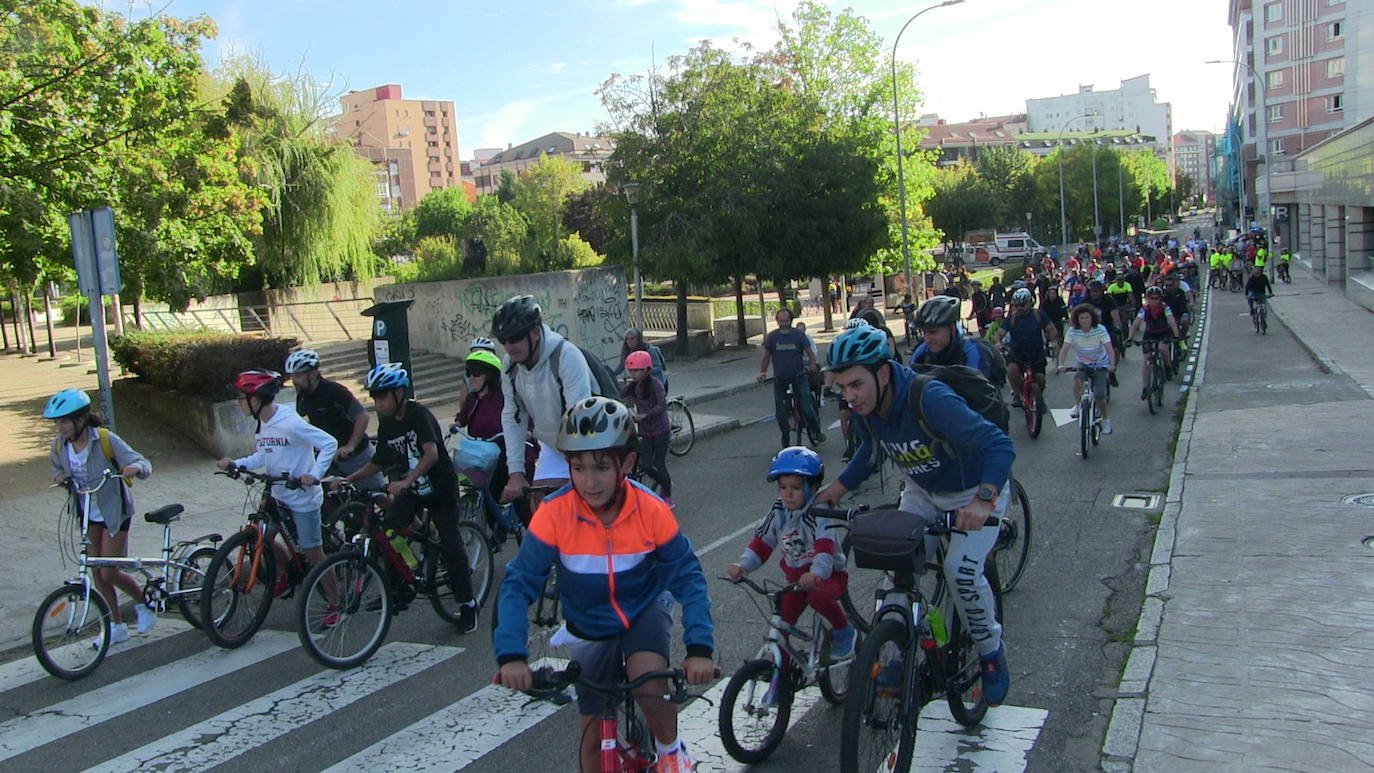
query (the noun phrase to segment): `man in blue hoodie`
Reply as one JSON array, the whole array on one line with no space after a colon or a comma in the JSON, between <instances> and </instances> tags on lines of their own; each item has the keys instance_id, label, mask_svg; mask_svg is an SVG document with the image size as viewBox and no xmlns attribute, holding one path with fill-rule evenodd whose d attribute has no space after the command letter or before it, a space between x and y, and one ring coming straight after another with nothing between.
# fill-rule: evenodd
<instances>
[{"instance_id":1,"label":"man in blue hoodie","mask_svg":"<svg viewBox=\"0 0 1374 773\"><path fill-rule=\"evenodd\" d=\"M830 345L827 367L848 404L863 419L858 424L859 448L840 476L817 495L816 503L837 506L842 496L857 487L874 472L874 444L878 444L907 476L899 509L933 519L946 510L957 512L956 527L965 533L951 535L944 566L946 580L957 592L953 598L961 619L980 650L984 693L991 706L1004 701L1010 680L992 591L982 567L997 538L999 529L981 526L990 515L1003 515L1009 495L1010 468L1016 452L1007 434L972 410L954 390L938 380L928 380L920 396L925 423L939 438L927 434L909 408L908 394L916 374L893 359L885 334L875 329L859 327L846 331Z\"/></svg>"}]
</instances>

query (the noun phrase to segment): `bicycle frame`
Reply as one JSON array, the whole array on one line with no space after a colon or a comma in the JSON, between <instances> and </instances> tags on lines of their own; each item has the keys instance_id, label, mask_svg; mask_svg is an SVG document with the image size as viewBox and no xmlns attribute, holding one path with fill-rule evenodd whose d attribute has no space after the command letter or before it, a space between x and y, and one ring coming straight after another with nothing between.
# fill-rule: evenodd
<instances>
[{"instance_id":1,"label":"bicycle frame","mask_svg":"<svg viewBox=\"0 0 1374 773\"><path fill-rule=\"evenodd\" d=\"M802 676L802 685L810 684L815 681L821 665L821 651L823 635L821 616L813 611L811 629L809 633L795 624L786 622L782 617L781 606L783 597L791 593L807 593L806 589L789 586L770 591L745 578L741 578L741 583L759 593L768 595L773 607L769 622L769 629L764 638L765 643L758 651L755 659L769 659L776 665L775 679L784 678L789 657L793 667L798 669ZM792 644L794 638L810 645L809 652L802 652Z\"/></svg>"}]
</instances>

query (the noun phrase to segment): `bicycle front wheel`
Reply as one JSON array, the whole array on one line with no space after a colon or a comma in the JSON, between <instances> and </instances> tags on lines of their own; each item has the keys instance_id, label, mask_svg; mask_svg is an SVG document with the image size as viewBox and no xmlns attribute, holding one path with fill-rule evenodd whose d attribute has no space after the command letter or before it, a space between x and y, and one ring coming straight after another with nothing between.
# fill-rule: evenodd
<instances>
[{"instance_id":1,"label":"bicycle front wheel","mask_svg":"<svg viewBox=\"0 0 1374 773\"><path fill-rule=\"evenodd\" d=\"M195 628L203 628L200 613L200 600L206 574L216 552L215 548L204 546L194 550L181 561L175 572L173 579L174 584L173 589L179 610L185 619Z\"/></svg>"},{"instance_id":2,"label":"bicycle front wheel","mask_svg":"<svg viewBox=\"0 0 1374 773\"><path fill-rule=\"evenodd\" d=\"M905 659L908 630L904 621L888 618L877 623L855 662L851 672L849 696L845 703L841 731L840 767L841 773L869 773L876 770L907 771L910 767L914 752L917 716L923 702L919 686L913 682L903 683L903 664ZM903 692L908 693L911 711L904 715L902 711ZM916 664L911 664L911 673L916 672Z\"/></svg>"},{"instance_id":3,"label":"bicycle front wheel","mask_svg":"<svg viewBox=\"0 0 1374 773\"><path fill-rule=\"evenodd\" d=\"M722 696L719 714L719 729L723 746L733 759L746 764L758 763L767 758L780 744L788 726L793 699L791 679L786 675L778 673L776 664L770 659L759 659L745 662L731 678Z\"/></svg>"},{"instance_id":4,"label":"bicycle front wheel","mask_svg":"<svg viewBox=\"0 0 1374 773\"><path fill-rule=\"evenodd\" d=\"M302 645L317 662L327 667L338 669L352 668L363 663L373 655L385 640L392 616L390 587L385 575L374 562L354 551L332 554L312 569L303 583L304 588L298 607L298 635Z\"/></svg>"},{"instance_id":5,"label":"bicycle front wheel","mask_svg":"<svg viewBox=\"0 0 1374 773\"><path fill-rule=\"evenodd\" d=\"M80 679L94 672L106 656L110 643L110 607L100 593L81 584L69 584L56 589L47 596L37 611L32 628L32 642L37 659L49 674L68 681Z\"/></svg>"},{"instance_id":6,"label":"bicycle front wheel","mask_svg":"<svg viewBox=\"0 0 1374 773\"><path fill-rule=\"evenodd\" d=\"M693 448L695 440L695 430L693 417L689 409L683 400L674 398L667 402L667 411L671 428L671 437L669 445L669 452L675 456L684 456Z\"/></svg>"},{"instance_id":7,"label":"bicycle front wheel","mask_svg":"<svg viewBox=\"0 0 1374 773\"><path fill-rule=\"evenodd\" d=\"M1013 479L1010 498L999 528L998 541L992 558L997 567L1002 593L1010 592L1018 583L1027 565L1032 532L1031 527L1031 510L1028 497L1024 488L1018 480Z\"/></svg>"},{"instance_id":8,"label":"bicycle front wheel","mask_svg":"<svg viewBox=\"0 0 1374 773\"><path fill-rule=\"evenodd\" d=\"M1081 455L1084 460L1088 459L1091 431L1091 424L1092 420L1090 407L1080 403L1078 422L1079 426L1080 444Z\"/></svg>"},{"instance_id":9,"label":"bicycle front wheel","mask_svg":"<svg viewBox=\"0 0 1374 773\"><path fill-rule=\"evenodd\" d=\"M262 534L254 529L245 529L230 537L216 552L207 570L200 599L200 615L203 629L213 643L224 648L235 648L249 641L265 621L272 602L276 578L275 556L271 544L261 544ZM256 575L252 570L256 556L258 563Z\"/></svg>"},{"instance_id":10,"label":"bicycle front wheel","mask_svg":"<svg viewBox=\"0 0 1374 773\"><path fill-rule=\"evenodd\" d=\"M950 637L943 650L947 702L955 720L965 727L972 727L979 724L987 712L988 704L982 690L981 665L978 648L952 603L947 603L945 615Z\"/></svg>"},{"instance_id":11,"label":"bicycle front wheel","mask_svg":"<svg viewBox=\"0 0 1374 773\"><path fill-rule=\"evenodd\" d=\"M820 655L822 663L819 674L819 684L821 692L826 701L835 706L843 705L848 693L850 670L854 655L836 663L831 654L833 646L833 630L827 626L822 629L822 640ZM858 630L855 625L856 636Z\"/></svg>"}]
</instances>

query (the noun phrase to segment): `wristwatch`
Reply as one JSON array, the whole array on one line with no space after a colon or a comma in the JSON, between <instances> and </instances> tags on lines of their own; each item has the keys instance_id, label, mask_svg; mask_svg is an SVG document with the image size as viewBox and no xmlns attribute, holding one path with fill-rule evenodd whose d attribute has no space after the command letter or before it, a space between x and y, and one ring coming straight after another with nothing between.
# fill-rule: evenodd
<instances>
[{"instance_id":1,"label":"wristwatch","mask_svg":"<svg viewBox=\"0 0 1374 773\"><path fill-rule=\"evenodd\" d=\"M980 486L977 490L975 497L980 500L991 503L995 502L999 492L994 486L984 484Z\"/></svg>"}]
</instances>

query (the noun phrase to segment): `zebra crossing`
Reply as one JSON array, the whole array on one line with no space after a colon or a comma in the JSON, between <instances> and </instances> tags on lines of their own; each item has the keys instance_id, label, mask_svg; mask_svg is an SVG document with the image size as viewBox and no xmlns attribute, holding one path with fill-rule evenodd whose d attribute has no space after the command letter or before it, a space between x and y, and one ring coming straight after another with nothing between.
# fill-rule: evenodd
<instances>
[{"instance_id":1,"label":"zebra crossing","mask_svg":"<svg viewBox=\"0 0 1374 773\"><path fill-rule=\"evenodd\" d=\"M149 715L149 707L176 699L195 702L198 688L212 691L228 682L251 693L244 701L203 719L192 710L179 724L177 711L155 713L167 731L134 748L113 747L108 759L79 755L74 757L96 762L44 764L48 769L119 773L134 771L200 771L222 766L233 770L235 761L293 732L332 721L335 713L374 698L391 701L433 681L436 674L489 672L488 655L457 646L396 641L384 645L365 666L344 672L317 667L301 679L297 635L288 631L264 630L242 648L222 651L209 645L163 663L149 646L181 635L179 654L202 635L168 617L153 631L115 649L106 663L139 659L135 675L89 688L48 678L31 655L0 665L0 706L13 716L0 723L0 771L38 769L32 759L63 744L118 739L121 722ZM489 757L558 714L576 710L529 698L489 683L465 695L442 695L442 707L381 738L346 729L331 742L318 768L330 771L482 771L503 768ZM968 731L951 720L942 700L929 705L919 726L917 770L1020 771L1045 719L1045 710L1003 706L990 712L983 727ZM707 700L689 702L680 712L680 732L705 773L725 773L749 769L726 755L717 733L717 706L730 674L703 692ZM551 769L575 769L572 739L551 733L558 747L537 749L540 759L557 761ZM825 703L813 687L797 695L790 722L795 725ZM293 676L279 685L260 677L269 662L291 662ZM32 710L15 710L30 690L62 698ZM783 742L805 749L807 742L790 736ZM839 737L832 724L824 731L827 738ZM832 748L808 751L830 757ZM77 735L95 727L97 733Z\"/></svg>"}]
</instances>

